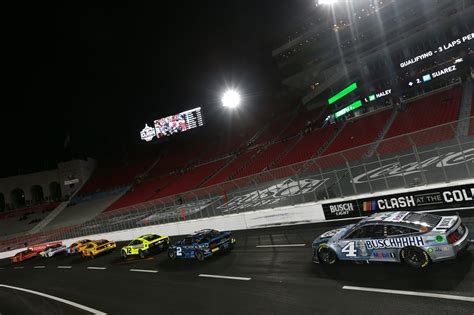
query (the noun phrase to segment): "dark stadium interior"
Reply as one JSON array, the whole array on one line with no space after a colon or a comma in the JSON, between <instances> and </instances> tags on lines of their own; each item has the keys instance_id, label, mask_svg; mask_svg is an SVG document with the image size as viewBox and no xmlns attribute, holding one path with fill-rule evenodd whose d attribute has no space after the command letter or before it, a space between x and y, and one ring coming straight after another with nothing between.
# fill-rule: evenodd
<instances>
[{"instance_id":1,"label":"dark stadium interior","mask_svg":"<svg viewBox=\"0 0 474 315\"><path fill-rule=\"evenodd\" d=\"M165 313L249 314L384 313L472 314L474 299L473 253L474 231L474 2L470 0L383 0L205 1L182 2L125 2L110 3L40 2L7 4L5 97L0 127L3 151L0 167L0 314L126 314ZM351 241L344 226L377 218L378 232ZM148 234L170 237L170 245L154 245L139 238ZM392 245L389 240L409 241L419 237L419 244ZM52 245L62 249L54 257L42 258ZM406 219L421 212L434 214L411 221ZM404 228L391 235L390 224Z\"/></svg>"}]
</instances>

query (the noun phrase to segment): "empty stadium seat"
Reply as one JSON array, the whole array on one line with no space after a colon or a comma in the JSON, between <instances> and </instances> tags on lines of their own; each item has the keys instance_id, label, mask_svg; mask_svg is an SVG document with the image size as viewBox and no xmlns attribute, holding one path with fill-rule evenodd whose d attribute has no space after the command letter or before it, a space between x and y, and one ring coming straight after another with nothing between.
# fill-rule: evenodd
<instances>
[{"instance_id":1,"label":"empty stadium seat","mask_svg":"<svg viewBox=\"0 0 474 315\"><path fill-rule=\"evenodd\" d=\"M456 87L452 89L431 95L408 104L406 110L398 113L390 128L385 136L385 139L396 137L401 135L418 131L424 129L437 126L451 122L458 118L461 95L460 89ZM447 126L443 128L427 131L417 135L411 139L416 145L420 146L449 139L453 137L454 133L451 127ZM382 142L377 149L380 155L398 151L402 151L410 148L411 144L407 137L400 139L394 139L386 142Z\"/></svg>"},{"instance_id":2,"label":"empty stadium seat","mask_svg":"<svg viewBox=\"0 0 474 315\"><path fill-rule=\"evenodd\" d=\"M346 124L328 148L322 153L325 155L361 146L375 141L377 137L383 128L391 114L391 109L373 114L364 116L359 119L355 119L346 123ZM357 154L351 154L349 159L353 160L362 158L366 150L358 150Z\"/></svg>"},{"instance_id":3,"label":"empty stadium seat","mask_svg":"<svg viewBox=\"0 0 474 315\"><path fill-rule=\"evenodd\" d=\"M291 146L291 140L286 142L276 143L271 145L264 149L260 152L252 159L248 165L238 173L236 177L238 178L251 175L263 171L267 167L283 153L287 149L290 144Z\"/></svg>"},{"instance_id":4,"label":"empty stadium seat","mask_svg":"<svg viewBox=\"0 0 474 315\"><path fill-rule=\"evenodd\" d=\"M276 163L275 167L279 167L296 163L304 161L314 156L318 151L330 138L333 134L335 130L335 125L331 125L324 128L314 130L309 133L304 135L288 153L282 160Z\"/></svg>"}]
</instances>

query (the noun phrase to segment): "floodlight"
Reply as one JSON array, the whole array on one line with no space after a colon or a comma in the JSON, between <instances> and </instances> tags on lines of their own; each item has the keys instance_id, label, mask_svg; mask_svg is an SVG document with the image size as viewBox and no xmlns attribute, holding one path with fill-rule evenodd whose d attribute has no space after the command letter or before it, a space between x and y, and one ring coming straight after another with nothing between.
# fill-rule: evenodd
<instances>
[{"instance_id":1,"label":"floodlight","mask_svg":"<svg viewBox=\"0 0 474 315\"><path fill-rule=\"evenodd\" d=\"M225 92L221 100L224 107L234 108L240 105L241 99L241 98L238 92L234 90L229 90Z\"/></svg>"}]
</instances>

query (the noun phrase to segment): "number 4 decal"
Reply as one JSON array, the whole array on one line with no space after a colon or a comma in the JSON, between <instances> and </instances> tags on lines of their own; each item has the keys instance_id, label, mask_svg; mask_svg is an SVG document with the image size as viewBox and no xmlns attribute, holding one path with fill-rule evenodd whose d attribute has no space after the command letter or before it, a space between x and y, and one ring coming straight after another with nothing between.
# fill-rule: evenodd
<instances>
[{"instance_id":1,"label":"number 4 decal","mask_svg":"<svg viewBox=\"0 0 474 315\"><path fill-rule=\"evenodd\" d=\"M342 248L341 252L345 254L345 256L350 257L356 257L357 251L355 247L355 242L349 242L347 245Z\"/></svg>"}]
</instances>

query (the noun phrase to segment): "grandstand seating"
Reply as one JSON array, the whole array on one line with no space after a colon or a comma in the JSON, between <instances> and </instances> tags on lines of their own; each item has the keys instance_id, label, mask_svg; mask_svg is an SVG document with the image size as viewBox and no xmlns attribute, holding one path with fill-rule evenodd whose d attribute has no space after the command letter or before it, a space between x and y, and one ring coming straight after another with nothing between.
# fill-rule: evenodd
<instances>
[{"instance_id":1,"label":"grandstand seating","mask_svg":"<svg viewBox=\"0 0 474 315\"><path fill-rule=\"evenodd\" d=\"M393 123L385 136L386 139L428 128L448 123L457 119L459 111L461 93L459 88L455 88L431 95L408 104L405 111L399 112ZM446 140L452 138L454 134L453 130L448 125L443 133L437 130L435 135L428 131L422 135L418 135L412 139L418 146L426 145L434 142ZM411 145L407 138L402 139L398 138L381 144L377 149L379 154L384 154L408 149Z\"/></svg>"},{"instance_id":2,"label":"grandstand seating","mask_svg":"<svg viewBox=\"0 0 474 315\"><path fill-rule=\"evenodd\" d=\"M272 141L276 141L274 140L279 138L278 137L288 126L289 120L292 120L294 114L290 112L291 113L286 113L279 115L272 120L270 125L258 138L255 143L262 144Z\"/></svg>"},{"instance_id":3,"label":"grandstand seating","mask_svg":"<svg viewBox=\"0 0 474 315\"><path fill-rule=\"evenodd\" d=\"M28 231L33 228L36 224L42 220L51 213L51 211L60 204L56 202L54 203L49 203L38 206L30 207L22 209L11 211L4 213L0 219L0 238L10 234L20 233Z\"/></svg>"},{"instance_id":4,"label":"grandstand seating","mask_svg":"<svg viewBox=\"0 0 474 315\"><path fill-rule=\"evenodd\" d=\"M380 132L381 132L391 113L391 109L387 109L373 114L365 115L358 119L353 119L346 124L331 144L323 153L325 155L364 145L375 141ZM358 150L356 155L351 154L350 159L360 159L367 150Z\"/></svg>"},{"instance_id":5,"label":"grandstand seating","mask_svg":"<svg viewBox=\"0 0 474 315\"><path fill-rule=\"evenodd\" d=\"M217 161L205 164L200 165L188 171L186 171L180 174L175 174L170 180L170 184L158 192L152 197L153 199L176 194L196 188L206 179L222 167L226 163L227 159L222 159Z\"/></svg>"},{"instance_id":6,"label":"grandstand seating","mask_svg":"<svg viewBox=\"0 0 474 315\"><path fill-rule=\"evenodd\" d=\"M298 141L295 145L282 160L278 161L275 165L275 167L279 167L300 162L307 160L314 156L318 151L331 137L336 129L336 125L331 125L324 128L317 129L310 132L305 135L300 139L294 141Z\"/></svg>"},{"instance_id":7,"label":"grandstand seating","mask_svg":"<svg viewBox=\"0 0 474 315\"><path fill-rule=\"evenodd\" d=\"M235 178L238 178L251 175L262 171L266 168L279 156L291 145L292 141L282 142L273 144L265 148L261 148L263 149L239 172Z\"/></svg>"},{"instance_id":8,"label":"grandstand seating","mask_svg":"<svg viewBox=\"0 0 474 315\"><path fill-rule=\"evenodd\" d=\"M321 108L317 108L309 111L307 110L301 110L294 118L288 126L282 133L280 136L280 139L285 139L289 137L293 136L297 134L304 129L308 122L310 122L315 119L321 114L322 110Z\"/></svg>"},{"instance_id":9,"label":"grandstand seating","mask_svg":"<svg viewBox=\"0 0 474 315\"><path fill-rule=\"evenodd\" d=\"M222 169L214 176L208 181L203 186L208 186L216 184L227 180L236 172L245 165L245 164L253 155L257 153L257 149L254 149L244 152L239 155L232 161Z\"/></svg>"},{"instance_id":10,"label":"grandstand seating","mask_svg":"<svg viewBox=\"0 0 474 315\"><path fill-rule=\"evenodd\" d=\"M57 229L85 222L93 218L110 206L113 202L117 200L121 195L110 195L102 198L80 203L75 205L69 206L66 208L55 218L46 226L45 230Z\"/></svg>"},{"instance_id":11,"label":"grandstand seating","mask_svg":"<svg viewBox=\"0 0 474 315\"><path fill-rule=\"evenodd\" d=\"M120 198L105 210L110 211L125 207L142 202L144 202L150 199L155 195L156 191L162 190L169 182L173 175L169 174L165 176L157 179L145 180L135 185Z\"/></svg>"},{"instance_id":12,"label":"grandstand seating","mask_svg":"<svg viewBox=\"0 0 474 315\"><path fill-rule=\"evenodd\" d=\"M125 166L105 167L104 168L100 167L94 172L92 176L79 192L78 195L87 195L102 191L113 189L130 184L136 177L146 171L151 165L154 160L153 157L147 157Z\"/></svg>"}]
</instances>

